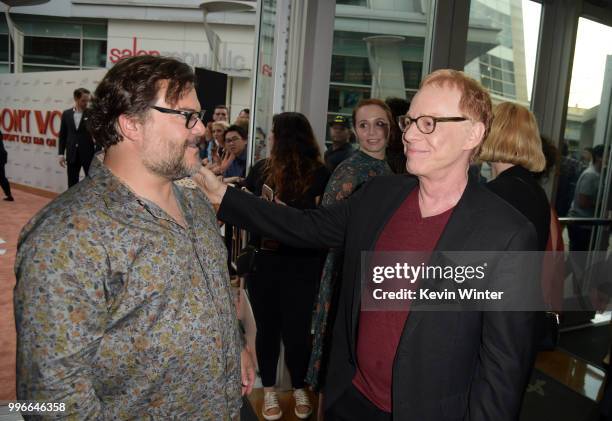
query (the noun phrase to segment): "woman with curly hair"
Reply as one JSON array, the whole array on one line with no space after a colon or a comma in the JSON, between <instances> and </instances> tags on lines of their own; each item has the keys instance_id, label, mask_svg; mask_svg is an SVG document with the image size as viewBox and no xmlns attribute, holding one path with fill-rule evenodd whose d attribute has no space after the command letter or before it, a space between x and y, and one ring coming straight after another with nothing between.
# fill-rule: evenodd
<instances>
[{"instance_id":1,"label":"woman with curly hair","mask_svg":"<svg viewBox=\"0 0 612 421\"><path fill-rule=\"evenodd\" d=\"M285 358L294 390L296 416L301 419L307 419L312 413L312 405L304 388L304 382L311 350L310 321L325 251L295 248L261 238L260 247L247 283L257 328L256 341L256 352L261 377L264 388L264 403L261 415L267 420L278 420L283 416L274 387L281 339L285 348ZM330 174L322 161L320 151L309 122L302 113L286 112L274 116L270 138L271 148L270 157L255 164L244 183L247 189L257 195L262 195L262 190L273 191L276 201L298 209L313 209L318 205Z\"/></svg>"}]
</instances>

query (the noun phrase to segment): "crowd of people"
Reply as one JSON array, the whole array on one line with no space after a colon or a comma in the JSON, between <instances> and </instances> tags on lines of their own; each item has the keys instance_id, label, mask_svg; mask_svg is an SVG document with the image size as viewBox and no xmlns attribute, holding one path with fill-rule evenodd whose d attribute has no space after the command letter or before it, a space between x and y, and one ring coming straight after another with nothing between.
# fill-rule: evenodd
<instances>
[{"instance_id":1,"label":"crowd of people","mask_svg":"<svg viewBox=\"0 0 612 421\"><path fill-rule=\"evenodd\" d=\"M75 92L75 108L61 119L67 130L86 130L104 152L103 160L90 159L90 150L60 142L60 154L68 166L70 184L83 166L88 176L49 204L25 226L20 236L16 264L15 312L18 337L17 390L19 400L64 401L67 415L85 419L169 418L238 420L242 399L254 387L254 364L238 323L230 289L227 243L220 234L219 221L248 230L255 253L245 279L256 323L255 356L265 395L260 412L267 421L284 417L275 387L281 340L293 390L295 416L308 419L315 409L307 389L319 393L319 420L516 420L543 334L540 311L464 311L368 310L363 305L362 252L545 251L557 218L538 180L555 159L541 138L534 115L525 107L509 102L493 106L488 91L461 71L438 70L426 76L412 100L366 98L357 104L350 118L338 114L329 123L330 146L322 152L307 117L295 111L274 115L268 141L269 156L247 169L249 110L245 108L231 125L227 106L217 105L207 125L195 91L192 68L170 57L140 56L120 61L110 69L95 91L91 107L84 111L90 92ZM586 209L603 154L595 146L592 165L577 179L573 212ZM518 267L512 272L495 265L488 274L493 284L508 285L518 279L540 279L531 266ZM471 169L479 162L490 163L494 178L487 182ZM198 188L184 188L173 181L192 176Z\"/></svg>"}]
</instances>

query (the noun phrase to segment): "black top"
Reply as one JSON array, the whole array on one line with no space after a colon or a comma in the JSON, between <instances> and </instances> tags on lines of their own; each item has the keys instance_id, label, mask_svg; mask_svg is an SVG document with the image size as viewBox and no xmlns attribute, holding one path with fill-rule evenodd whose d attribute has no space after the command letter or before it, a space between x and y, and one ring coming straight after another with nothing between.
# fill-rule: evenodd
<instances>
[{"instance_id":1,"label":"black top","mask_svg":"<svg viewBox=\"0 0 612 421\"><path fill-rule=\"evenodd\" d=\"M538 238L538 250L545 250L549 235L550 229L550 205L545 192L528 170L521 166L516 165L499 174L495 179L486 184L489 189L510 204L528 219L534 226L536 230Z\"/></svg>"},{"instance_id":2,"label":"black top","mask_svg":"<svg viewBox=\"0 0 612 421\"><path fill-rule=\"evenodd\" d=\"M512 311L412 311L406 321L394 360L392 394L394 420L443 420L458 419L474 421L518 420L524 390L528 383L536 353L536 312ZM388 220L417 185L415 180L405 176L374 177L347 199L332 206L302 211L265 202L232 188L228 189L220 206L218 218L294 246L320 248L344 248L343 278L339 285L339 301L333 330L325 392L325 405L328 409L351 384L356 368L355 350L362 291L362 251L373 250L379 235ZM537 249L537 238L534 228L523 215L471 177L436 246L436 250L489 251L527 251ZM504 253L505 265L491 265L487 275L493 291L501 285L521 285L510 292L515 300L525 296L527 286L538 287L539 272L529 265L519 264L514 253ZM444 264L439 259L430 261L430 265ZM516 270L506 271L507 265L512 265Z\"/></svg>"},{"instance_id":3,"label":"black top","mask_svg":"<svg viewBox=\"0 0 612 421\"><path fill-rule=\"evenodd\" d=\"M315 209L317 205L316 197L322 198L330 173L323 164L314 173L313 181L309 188L300 198L293 200L286 200L280 196L278 199L284 202L287 206L298 209ZM264 171L267 159L264 159L257 162L251 169L242 186L245 187L256 196L261 196L262 192L262 188L265 181L265 176ZM320 256L321 250L307 250L280 244L277 252L284 255ZM255 235L251 235L248 243L259 246L262 237Z\"/></svg>"},{"instance_id":4,"label":"black top","mask_svg":"<svg viewBox=\"0 0 612 421\"><path fill-rule=\"evenodd\" d=\"M354 153L354 150L351 144L347 142L339 148L334 150L332 145L325 151L324 156L325 165L326 165L330 172L333 172L336 167L343 161Z\"/></svg>"},{"instance_id":5,"label":"black top","mask_svg":"<svg viewBox=\"0 0 612 421\"><path fill-rule=\"evenodd\" d=\"M299 209L313 209L317 207L316 198L322 196L331 173L322 165L315 171L313 180L309 188L300 198L293 200L286 200L280 196L278 199L286 203L288 206ZM253 166L246 179L243 185L251 192L257 196L261 196L263 185L265 181L264 170L267 160L265 159L259 161Z\"/></svg>"}]
</instances>

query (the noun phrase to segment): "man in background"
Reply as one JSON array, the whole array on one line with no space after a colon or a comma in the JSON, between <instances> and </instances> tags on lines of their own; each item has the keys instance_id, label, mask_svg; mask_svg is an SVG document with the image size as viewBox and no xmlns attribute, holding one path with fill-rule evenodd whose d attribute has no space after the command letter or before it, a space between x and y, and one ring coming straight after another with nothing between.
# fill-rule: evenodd
<instances>
[{"instance_id":1,"label":"man in background","mask_svg":"<svg viewBox=\"0 0 612 421\"><path fill-rule=\"evenodd\" d=\"M59 162L62 167L67 167L68 183L69 188L78 183L81 167L88 176L89 169L95 150L94 143L90 134L87 128L87 110L90 99L90 91L84 88L78 88L73 92L74 103L74 107L63 112L61 119L59 138Z\"/></svg>"},{"instance_id":2,"label":"man in background","mask_svg":"<svg viewBox=\"0 0 612 421\"><path fill-rule=\"evenodd\" d=\"M222 121L229 122L229 118L228 109L225 105L217 105L214 110L213 115L213 121Z\"/></svg>"},{"instance_id":3,"label":"man in background","mask_svg":"<svg viewBox=\"0 0 612 421\"><path fill-rule=\"evenodd\" d=\"M587 169L583 171L579 178L575 189L574 198L567 216L572 217L588 218L595 216L595 208L599 187L603 162L604 145L596 145L592 150L592 162ZM588 251L592 230L592 226L587 226L575 224L569 224L568 231L570 242L570 251Z\"/></svg>"},{"instance_id":4,"label":"man in background","mask_svg":"<svg viewBox=\"0 0 612 421\"><path fill-rule=\"evenodd\" d=\"M237 177L244 178L246 173L247 147L247 140L248 138L247 133L240 125L231 125L225 132L225 144L226 148L231 154L233 158L229 166L224 173L225 178Z\"/></svg>"},{"instance_id":5,"label":"man in background","mask_svg":"<svg viewBox=\"0 0 612 421\"><path fill-rule=\"evenodd\" d=\"M350 156L354 151L354 150L350 143L351 134L349 122L347 118L341 115L335 116L330 125L330 135L332 143L325 152L324 157L325 163L331 173L344 160Z\"/></svg>"}]
</instances>

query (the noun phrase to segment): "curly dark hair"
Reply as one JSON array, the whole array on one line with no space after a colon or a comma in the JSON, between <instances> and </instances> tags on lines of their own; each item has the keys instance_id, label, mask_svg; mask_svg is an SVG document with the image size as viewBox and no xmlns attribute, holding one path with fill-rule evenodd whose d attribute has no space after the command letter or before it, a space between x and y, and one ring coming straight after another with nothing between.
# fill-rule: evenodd
<instances>
[{"instance_id":1,"label":"curly dark hair","mask_svg":"<svg viewBox=\"0 0 612 421\"><path fill-rule=\"evenodd\" d=\"M97 87L89 114L88 127L97 144L105 149L121 141L122 137L117 128L118 117L124 115L144 120L148 114L150 106L155 103L162 83L167 81L167 88L165 101L173 107L195 84L195 75L190 66L173 58L147 55L122 59L110 69Z\"/></svg>"},{"instance_id":2,"label":"curly dark hair","mask_svg":"<svg viewBox=\"0 0 612 421\"><path fill-rule=\"evenodd\" d=\"M272 130L274 137L273 145L270 153L270 157L265 168L266 184L270 185L276 192L281 200L286 201L296 200L304 194L312 184L315 171L324 165L322 160L320 151L310 123L303 114L296 112L286 112L274 115Z\"/></svg>"}]
</instances>

